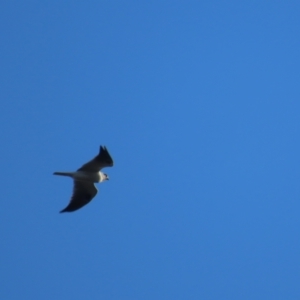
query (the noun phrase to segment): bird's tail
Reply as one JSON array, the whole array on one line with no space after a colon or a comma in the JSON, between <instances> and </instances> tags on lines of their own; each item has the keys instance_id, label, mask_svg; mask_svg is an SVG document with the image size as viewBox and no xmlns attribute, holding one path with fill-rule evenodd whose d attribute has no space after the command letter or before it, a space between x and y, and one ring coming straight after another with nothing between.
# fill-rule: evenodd
<instances>
[{"instance_id":1,"label":"bird's tail","mask_svg":"<svg viewBox=\"0 0 300 300\"><path fill-rule=\"evenodd\" d=\"M73 172L54 172L53 175L57 175L64 176L73 177Z\"/></svg>"}]
</instances>

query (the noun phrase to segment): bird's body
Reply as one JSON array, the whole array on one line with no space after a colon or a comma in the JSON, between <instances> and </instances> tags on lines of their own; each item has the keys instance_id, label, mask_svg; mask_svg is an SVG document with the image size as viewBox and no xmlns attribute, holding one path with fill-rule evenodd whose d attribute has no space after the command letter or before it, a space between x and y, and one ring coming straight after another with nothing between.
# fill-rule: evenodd
<instances>
[{"instance_id":1,"label":"bird's body","mask_svg":"<svg viewBox=\"0 0 300 300\"><path fill-rule=\"evenodd\" d=\"M80 208L88 203L94 198L97 193L97 189L94 184L108 180L108 175L100 171L102 168L106 167L113 166L113 161L110 155L105 147L100 146L100 150L98 155L93 159L74 172L54 172L54 175L58 175L70 177L74 179L74 185L73 194L70 201L69 205L64 209L60 212L71 212L76 210Z\"/></svg>"},{"instance_id":2,"label":"bird's body","mask_svg":"<svg viewBox=\"0 0 300 300\"><path fill-rule=\"evenodd\" d=\"M96 183L102 182L102 181L106 180L106 178L105 174L99 171L100 172L88 172L80 171L76 171L74 172L54 172L54 175L57 175L70 177L74 179L75 180L79 180L91 182Z\"/></svg>"}]
</instances>

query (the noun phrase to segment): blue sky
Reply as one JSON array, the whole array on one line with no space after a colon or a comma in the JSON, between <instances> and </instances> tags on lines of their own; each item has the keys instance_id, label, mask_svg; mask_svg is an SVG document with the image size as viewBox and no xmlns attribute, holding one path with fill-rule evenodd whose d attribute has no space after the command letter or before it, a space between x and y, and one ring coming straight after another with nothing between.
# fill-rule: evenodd
<instances>
[{"instance_id":1,"label":"blue sky","mask_svg":"<svg viewBox=\"0 0 300 300\"><path fill-rule=\"evenodd\" d=\"M300 299L299 182L299 133L300 5L297 1L7 1L1 4L0 97L2 196L0 215L0 255L1 299L269 299ZM68 178L52 176L53 171L74 170L96 155L100 145L107 145L116 165L105 170L110 175L110 181L100 184L98 196L88 205L75 213L58 214L69 202L73 182Z\"/></svg>"}]
</instances>

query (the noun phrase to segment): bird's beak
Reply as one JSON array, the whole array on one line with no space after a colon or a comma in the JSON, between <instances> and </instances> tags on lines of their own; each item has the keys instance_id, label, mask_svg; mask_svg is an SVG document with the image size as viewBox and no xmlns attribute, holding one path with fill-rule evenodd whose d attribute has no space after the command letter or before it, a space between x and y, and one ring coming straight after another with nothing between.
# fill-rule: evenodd
<instances>
[{"instance_id":1,"label":"bird's beak","mask_svg":"<svg viewBox=\"0 0 300 300\"><path fill-rule=\"evenodd\" d=\"M107 175L106 180L109 180L109 177Z\"/></svg>"}]
</instances>

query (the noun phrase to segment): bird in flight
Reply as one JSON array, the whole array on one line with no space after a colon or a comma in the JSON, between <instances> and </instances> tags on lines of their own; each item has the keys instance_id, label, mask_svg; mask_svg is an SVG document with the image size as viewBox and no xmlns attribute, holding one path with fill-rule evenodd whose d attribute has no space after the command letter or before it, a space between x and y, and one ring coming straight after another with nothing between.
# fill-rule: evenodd
<instances>
[{"instance_id":1,"label":"bird in flight","mask_svg":"<svg viewBox=\"0 0 300 300\"><path fill-rule=\"evenodd\" d=\"M100 146L100 150L98 155L74 172L55 172L52 174L56 175L67 176L73 178L74 182L73 193L70 201L67 207L60 211L61 213L66 212L71 212L75 211L79 209L90 202L96 195L98 191L94 184L95 183L102 182L109 179L108 175L102 172L101 173L101 169L113 166L113 161L108 151L105 146Z\"/></svg>"}]
</instances>

